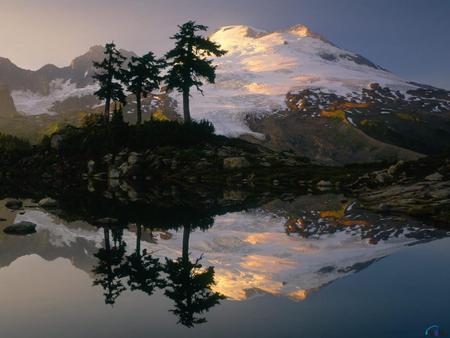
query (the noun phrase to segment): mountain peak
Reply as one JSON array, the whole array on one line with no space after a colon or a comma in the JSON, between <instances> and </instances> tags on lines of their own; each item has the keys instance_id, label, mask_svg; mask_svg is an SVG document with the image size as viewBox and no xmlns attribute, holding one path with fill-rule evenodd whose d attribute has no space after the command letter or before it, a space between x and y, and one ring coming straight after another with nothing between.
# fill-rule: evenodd
<instances>
[{"instance_id":1,"label":"mountain peak","mask_svg":"<svg viewBox=\"0 0 450 338\"><path fill-rule=\"evenodd\" d=\"M14 64L9 58L1 57L0 58L0 65L14 65Z\"/></svg>"},{"instance_id":2,"label":"mountain peak","mask_svg":"<svg viewBox=\"0 0 450 338\"><path fill-rule=\"evenodd\" d=\"M212 37L217 36L228 36L254 38L256 38L267 34L268 32L250 26L244 25L233 25L229 26L226 26L222 27L215 31L212 35Z\"/></svg>"},{"instance_id":3,"label":"mountain peak","mask_svg":"<svg viewBox=\"0 0 450 338\"><path fill-rule=\"evenodd\" d=\"M300 37L309 37L319 39L328 42L320 35L312 31L311 30L310 28L305 25L301 24L298 24L291 27L284 31Z\"/></svg>"}]
</instances>

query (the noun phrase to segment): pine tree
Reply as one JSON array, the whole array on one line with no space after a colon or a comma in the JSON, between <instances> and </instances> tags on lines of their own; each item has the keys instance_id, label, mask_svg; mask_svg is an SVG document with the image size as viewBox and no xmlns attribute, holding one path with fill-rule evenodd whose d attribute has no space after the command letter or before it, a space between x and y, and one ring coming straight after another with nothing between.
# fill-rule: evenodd
<instances>
[{"instance_id":1,"label":"pine tree","mask_svg":"<svg viewBox=\"0 0 450 338\"><path fill-rule=\"evenodd\" d=\"M156 59L154 53L150 52L141 57L132 57L131 61L128 65L128 69L124 73L124 79L128 91L134 94L136 98L137 108L137 123L139 126L142 122L142 97L146 98L151 92L159 88L162 78L160 74L164 64L163 60Z\"/></svg>"},{"instance_id":2,"label":"pine tree","mask_svg":"<svg viewBox=\"0 0 450 338\"><path fill-rule=\"evenodd\" d=\"M194 21L190 21L179 27L179 32L174 35L171 39L175 40L175 48L166 54L166 58L170 68L167 75L167 85L168 89L175 89L182 93L183 97L183 110L185 123L189 123L191 120L189 102L191 87L195 86L198 91L203 94L201 87L203 86L202 80L205 79L210 83L214 83L216 75L216 67L212 65L211 56L219 57L224 55L226 51L220 49L219 45L196 33L208 30L206 26L196 24Z\"/></svg>"},{"instance_id":3,"label":"pine tree","mask_svg":"<svg viewBox=\"0 0 450 338\"><path fill-rule=\"evenodd\" d=\"M125 59L117 49L114 43L109 43L105 45L105 52L104 50L105 58L100 62L92 62L97 71L93 77L97 81L100 86L100 89L94 93L100 100L105 100L105 108L104 113L105 121L109 122L110 109L111 105L111 101L117 101L124 105L126 104L126 97L124 93L122 85L120 82L122 74L121 68Z\"/></svg>"}]
</instances>

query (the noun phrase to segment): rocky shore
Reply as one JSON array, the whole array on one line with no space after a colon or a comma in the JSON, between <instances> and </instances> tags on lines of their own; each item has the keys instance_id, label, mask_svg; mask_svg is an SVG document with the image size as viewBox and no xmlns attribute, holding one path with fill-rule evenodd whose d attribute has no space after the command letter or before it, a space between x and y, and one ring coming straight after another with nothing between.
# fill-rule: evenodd
<instances>
[{"instance_id":1,"label":"rocky shore","mask_svg":"<svg viewBox=\"0 0 450 338\"><path fill-rule=\"evenodd\" d=\"M413 162L400 162L386 169L367 174L359 178L350 188L365 208L377 212L395 214L406 214L415 217L430 219L440 223L450 224L450 158L446 156L432 157Z\"/></svg>"}]
</instances>

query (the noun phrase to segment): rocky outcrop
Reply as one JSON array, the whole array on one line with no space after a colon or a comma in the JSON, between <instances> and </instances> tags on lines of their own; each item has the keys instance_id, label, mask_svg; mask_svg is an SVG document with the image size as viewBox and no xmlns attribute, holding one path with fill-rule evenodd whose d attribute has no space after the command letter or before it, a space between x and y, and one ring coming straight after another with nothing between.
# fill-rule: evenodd
<instances>
[{"instance_id":1,"label":"rocky outcrop","mask_svg":"<svg viewBox=\"0 0 450 338\"><path fill-rule=\"evenodd\" d=\"M17 113L15 105L11 96L11 94L9 88L5 85L0 83L0 118L8 118L15 117Z\"/></svg>"},{"instance_id":2,"label":"rocky outcrop","mask_svg":"<svg viewBox=\"0 0 450 338\"><path fill-rule=\"evenodd\" d=\"M263 143L275 149L290 149L300 154L320 161L340 163L363 162L398 159L411 160L419 158L423 154L439 154L449 149L448 139L450 139L450 91L424 86L403 93L382 87L376 83L372 83L368 88L348 96L341 96L324 92L319 89L309 89L292 92L286 96L287 109L277 114L260 117L248 117L248 124L252 130L265 135L266 139Z\"/></svg>"},{"instance_id":3,"label":"rocky outcrop","mask_svg":"<svg viewBox=\"0 0 450 338\"><path fill-rule=\"evenodd\" d=\"M248 160L244 157L230 157L224 159L223 162L224 169L232 169L230 170L237 169L241 169L250 167L250 164Z\"/></svg>"},{"instance_id":4,"label":"rocky outcrop","mask_svg":"<svg viewBox=\"0 0 450 338\"><path fill-rule=\"evenodd\" d=\"M399 213L406 214L417 217L429 218L436 221L450 224L450 159L446 158L442 158L434 159L430 158L421 160L417 162L400 162L384 170L366 174L353 184L352 188L365 208L378 212L389 213Z\"/></svg>"},{"instance_id":5,"label":"rocky outcrop","mask_svg":"<svg viewBox=\"0 0 450 338\"><path fill-rule=\"evenodd\" d=\"M168 147L153 148L142 152L135 152L125 149L115 154L107 154L98 160L89 160L85 166L86 170L84 174L86 178L115 180L120 179L169 181L206 182L224 184L228 181L238 183L255 184L262 180L271 185L274 180L284 177L296 182L303 169L309 165L309 160L296 156L291 153L277 153L251 144L244 143L240 146L227 145L217 146L207 145L201 148L183 149Z\"/></svg>"}]
</instances>

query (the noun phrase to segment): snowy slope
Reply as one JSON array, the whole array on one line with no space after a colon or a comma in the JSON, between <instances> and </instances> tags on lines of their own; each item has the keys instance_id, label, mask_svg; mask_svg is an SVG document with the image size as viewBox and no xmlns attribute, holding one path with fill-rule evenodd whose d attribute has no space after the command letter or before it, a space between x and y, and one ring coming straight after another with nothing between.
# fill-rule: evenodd
<instances>
[{"instance_id":1,"label":"snowy slope","mask_svg":"<svg viewBox=\"0 0 450 338\"><path fill-rule=\"evenodd\" d=\"M361 97L361 90L373 83L378 83L382 87L388 87L393 91L405 92L418 87L382 69L361 56L337 47L318 35L313 33L306 26L295 26L287 30L274 32L267 32L246 26L226 26L213 33L210 37L229 53L216 60L217 70L216 84L205 85L204 96L192 90L191 112L195 119L205 118L213 122L218 133L230 136L237 136L251 132L244 122L244 117L247 113L266 114L285 108L286 94L310 88L325 93L333 93L343 97L356 98ZM21 90L13 90L12 95L18 111L28 115L51 113L53 104L73 96L78 97L91 94L96 90L90 78L91 59L98 59L102 54L101 47L94 47L84 56L76 59L82 64L76 76L53 80L49 87L49 96ZM179 94L173 93L174 98L178 101L178 109L181 114L182 100Z\"/></svg>"},{"instance_id":2,"label":"snowy slope","mask_svg":"<svg viewBox=\"0 0 450 338\"><path fill-rule=\"evenodd\" d=\"M192 113L195 118L207 118L215 124L219 133L235 136L249 130L242 122L242 113L269 113L285 107L285 100L287 92L309 88L316 88L326 93L334 93L341 96L356 96L371 83L378 83L383 87L388 87L394 90L404 91L416 88L406 81L380 68L358 55L339 48L312 32L306 26L297 26L285 31L268 33L246 26L228 26L218 30L209 37L229 53L216 61L218 77L215 84L206 86L204 96L194 93L192 101Z\"/></svg>"},{"instance_id":3,"label":"snowy slope","mask_svg":"<svg viewBox=\"0 0 450 338\"><path fill-rule=\"evenodd\" d=\"M55 114L52 110L52 108L56 102L65 100L71 97L81 97L89 95L93 95L98 88L95 84L88 85L84 87L78 88L75 83L73 83L69 80L56 79L49 83L49 95L45 95L29 91L16 90L11 93L17 110L22 113L29 115Z\"/></svg>"}]
</instances>

